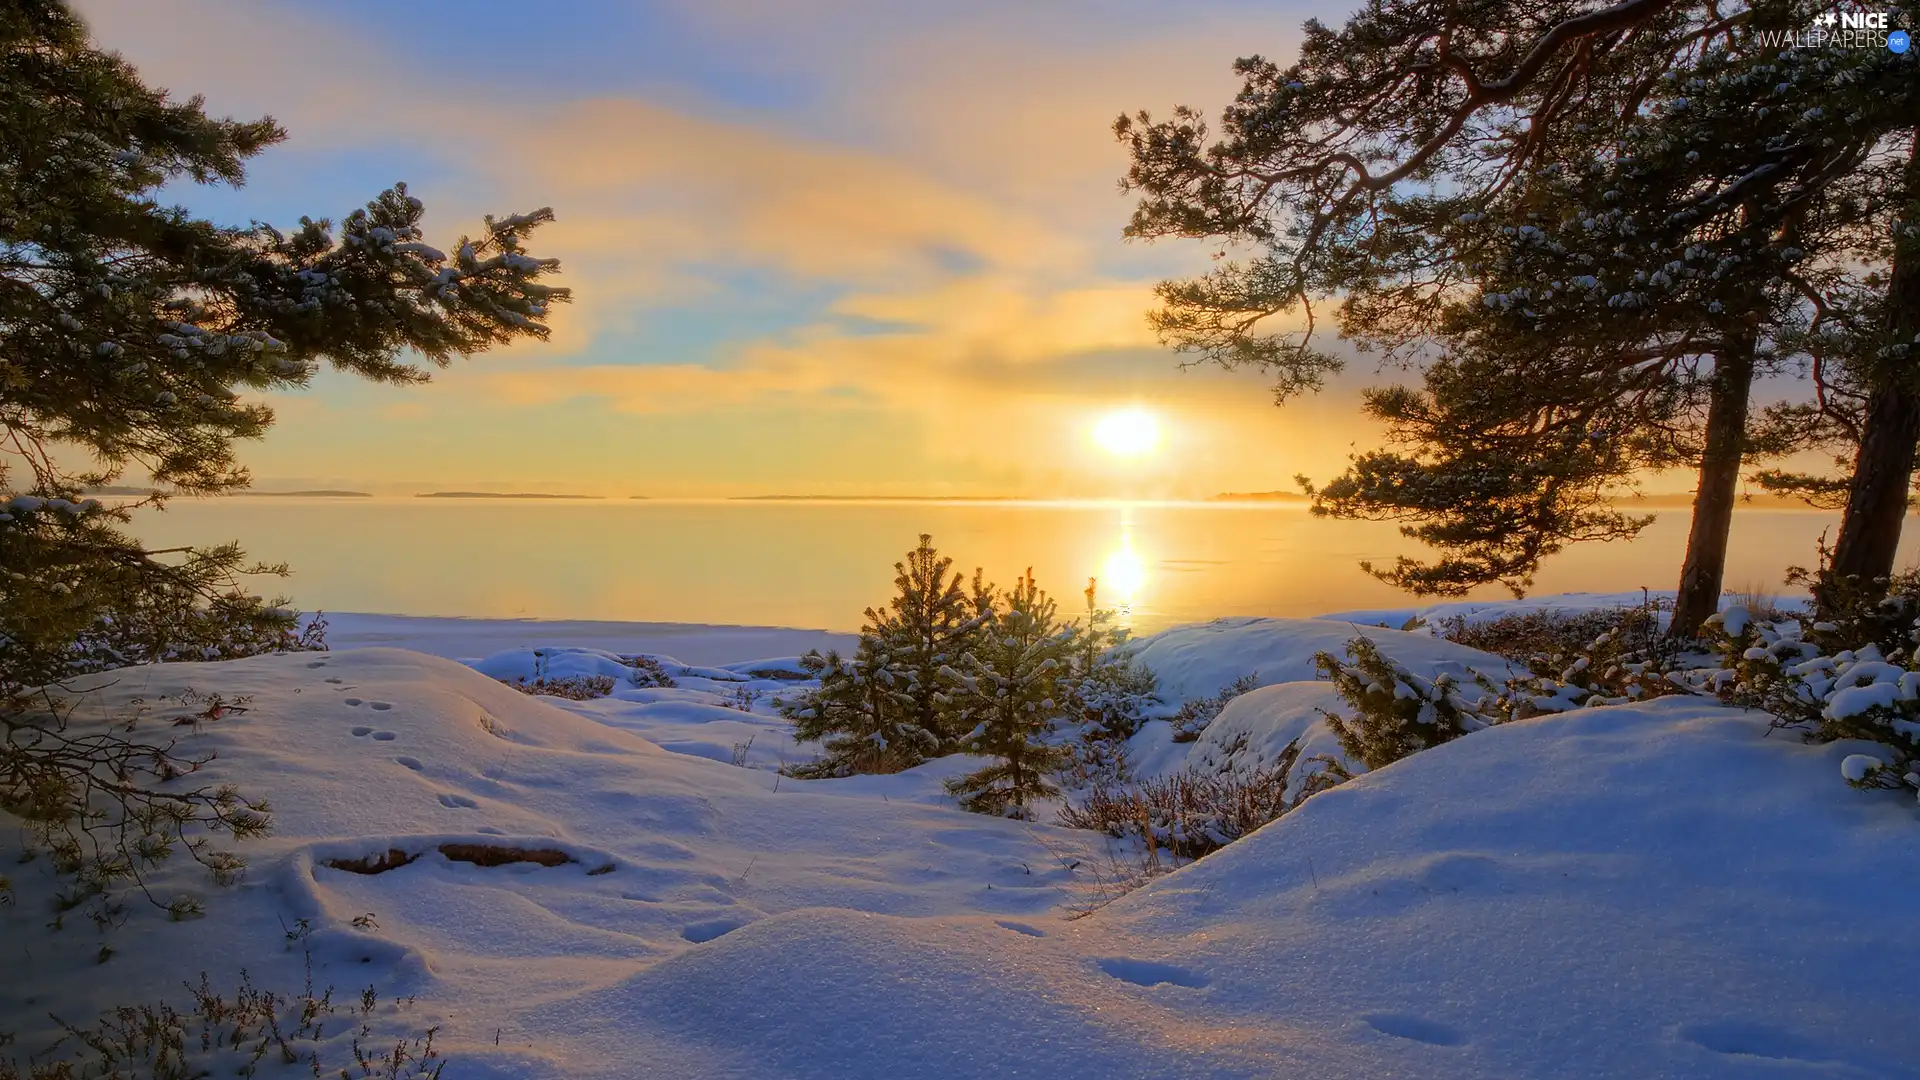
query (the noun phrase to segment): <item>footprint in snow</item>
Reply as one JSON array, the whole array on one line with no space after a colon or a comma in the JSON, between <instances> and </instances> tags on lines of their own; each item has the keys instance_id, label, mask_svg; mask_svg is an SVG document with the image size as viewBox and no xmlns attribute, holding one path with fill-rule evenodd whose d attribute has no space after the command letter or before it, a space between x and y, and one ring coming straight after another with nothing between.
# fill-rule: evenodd
<instances>
[{"instance_id":1,"label":"footprint in snow","mask_svg":"<svg viewBox=\"0 0 1920 1080\"><path fill-rule=\"evenodd\" d=\"M394 732L386 731L377 731L372 734L372 738L377 741L392 741L398 737Z\"/></svg>"},{"instance_id":2,"label":"footprint in snow","mask_svg":"<svg viewBox=\"0 0 1920 1080\"><path fill-rule=\"evenodd\" d=\"M1023 935L1034 937L1046 937L1045 932L1029 925L1012 921L996 920L996 924L1002 928Z\"/></svg>"},{"instance_id":3,"label":"footprint in snow","mask_svg":"<svg viewBox=\"0 0 1920 1080\"><path fill-rule=\"evenodd\" d=\"M370 708L376 711L386 711L392 708L391 703L380 701L374 701L369 703Z\"/></svg>"},{"instance_id":4,"label":"footprint in snow","mask_svg":"<svg viewBox=\"0 0 1920 1080\"><path fill-rule=\"evenodd\" d=\"M1678 1028L1677 1035L1682 1039L1723 1055L1756 1057L1776 1060L1817 1062L1833 1060L1831 1056L1810 1040L1792 1033L1761 1025L1734 1021L1688 1025Z\"/></svg>"},{"instance_id":5,"label":"footprint in snow","mask_svg":"<svg viewBox=\"0 0 1920 1080\"><path fill-rule=\"evenodd\" d=\"M351 707L357 707L365 703L361 698L345 698L342 703Z\"/></svg>"},{"instance_id":6,"label":"footprint in snow","mask_svg":"<svg viewBox=\"0 0 1920 1080\"><path fill-rule=\"evenodd\" d=\"M343 684L344 680L338 677L329 677L323 681L329 684Z\"/></svg>"},{"instance_id":7,"label":"footprint in snow","mask_svg":"<svg viewBox=\"0 0 1920 1080\"><path fill-rule=\"evenodd\" d=\"M1190 988L1200 988L1207 985L1207 981L1203 976L1174 965L1128 958L1105 958L1095 961L1105 973L1119 980L1142 986L1152 986L1167 984Z\"/></svg>"},{"instance_id":8,"label":"footprint in snow","mask_svg":"<svg viewBox=\"0 0 1920 1080\"><path fill-rule=\"evenodd\" d=\"M1444 1024L1410 1014L1394 1013L1376 1013L1364 1015L1360 1018L1376 1031L1389 1036L1440 1046L1460 1046L1468 1041L1465 1035Z\"/></svg>"},{"instance_id":9,"label":"footprint in snow","mask_svg":"<svg viewBox=\"0 0 1920 1080\"><path fill-rule=\"evenodd\" d=\"M394 758L396 762L409 769L418 772L423 770L423 764L418 759L411 756L402 756Z\"/></svg>"},{"instance_id":10,"label":"footprint in snow","mask_svg":"<svg viewBox=\"0 0 1920 1080\"><path fill-rule=\"evenodd\" d=\"M305 666L310 669L316 669L326 666L326 661L316 661L314 662L310 662Z\"/></svg>"},{"instance_id":11,"label":"footprint in snow","mask_svg":"<svg viewBox=\"0 0 1920 1080\"><path fill-rule=\"evenodd\" d=\"M373 733L373 728L366 726L357 726L351 729L351 734L356 737L363 737Z\"/></svg>"},{"instance_id":12,"label":"footprint in snow","mask_svg":"<svg viewBox=\"0 0 1920 1080\"><path fill-rule=\"evenodd\" d=\"M448 808L475 809L479 806L477 801L468 797L451 793L443 793L438 796L439 803Z\"/></svg>"},{"instance_id":13,"label":"footprint in snow","mask_svg":"<svg viewBox=\"0 0 1920 1080\"><path fill-rule=\"evenodd\" d=\"M686 925L682 930L681 937L690 943L701 944L714 940L747 924L752 920L724 917Z\"/></svg>"}]
</instances>

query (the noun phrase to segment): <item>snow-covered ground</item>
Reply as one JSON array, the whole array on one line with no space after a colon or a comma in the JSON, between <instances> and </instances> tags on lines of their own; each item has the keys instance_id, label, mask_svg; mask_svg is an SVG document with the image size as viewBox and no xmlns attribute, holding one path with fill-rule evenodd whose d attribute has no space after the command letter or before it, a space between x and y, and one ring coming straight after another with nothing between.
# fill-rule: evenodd
<instances>
[{"instance_id":1,"label":"snow-covered ground","mask_svg":"<svg viewBox=\"0 0 1920 1080\"><path fill-rule=\"evenodd\" d=\"M179 977L207 968L218 987L245 966L261 984L297 988L306 947L323 982L418 998L403 1019L440 1032L455 1077L1044 1077L1920 1077L1920 939L1910 927L1920 883L1920 823L1908 799L1840 784L1847 744L1814 748L1766 731L1765 718L1683 698L1502 724L1326 791L1256 834L1077 919L1105 895L1111 848L1099 835L960 813L939 786L969 763L949 758L897 776L795 782L774 768L801 753L772 709L803 632L607 624L510 623L333 616L335 652L114 672L86 710L142 698L166 717L186 687L253 696L249 711L184 731L183 749L218 752L203 775L273 799L275 834L244 846L252 866L238 888L210 890L177 865L156 884L203 894L208 917L176 924L145 910L103 937L86 925L48 934L45 861L7 868L21 894L0 916L0 1024L27 1050L52 1038L49 1013L69 1018L178 991ZM1228 620L1155 634L1137 652L1179 697L1210 694L1248 673L1262 686L1231 701L1197 742L1176 744L1158 721L1134 741L1141 772L1234 767L1304 735L1310 753L1331 749L1317 709L1335 705L1310 658L1355 636L1354 615L1322 620ZM495 678L625 670L612 654L657 653L675 688L625 685L608 698L577 702L524 696ZM1365 631L1414 670L1498 671L1505 661L1420 634ZM557 850L570 862L478 867L439 850L457 844ZM418 859L375 875L326 866L393 850ZM351 648L366 634L410 648Z\"/></svg>"}]
</instances>

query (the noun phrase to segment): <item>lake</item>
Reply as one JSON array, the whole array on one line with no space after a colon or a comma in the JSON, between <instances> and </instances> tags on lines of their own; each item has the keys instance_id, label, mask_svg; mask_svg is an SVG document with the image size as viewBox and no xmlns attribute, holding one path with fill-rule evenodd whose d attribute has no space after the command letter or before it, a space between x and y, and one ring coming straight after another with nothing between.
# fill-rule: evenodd
<instances>
[{"instance_id":1,"label":"lake","mask_svg":"<svg viewBox=\"0 0 1920 1080\"><path fill-rule=\"evenodd\" d=\"M992 580L1007 583L1029 567L1068 612L1078 611L1087 576L1099 576L1103 602L1127 605L1136 631L1232 615L1302 616L1355 608L1413 606L1418 602L1366 576L1355 563L1414 552L1391 523L1316 520L1298 505L594 500L236 497L174 501L165 512L137 514L135 531L154 547L238 540L255 559L289 562L295 574L283 582L264 580L259 592L285 592L300 609L442 616L595 619L857 629L864 609L891 595L892 565L927 531L960 568L984 567ZM1545 564L1535 592L1673 589L1689 521L1685 509L1667 511L1632 543L1578 545ZM1726 587L1778 593L1786 566L1811 562L1822 530L1837 530L1838 514L1754 509L1736 514ZM1908 527L1902 565L1914 561L1916 528ZM1474 595L1492 598L1507 595L1494 586Z\"/></svg>"}]
</instances>

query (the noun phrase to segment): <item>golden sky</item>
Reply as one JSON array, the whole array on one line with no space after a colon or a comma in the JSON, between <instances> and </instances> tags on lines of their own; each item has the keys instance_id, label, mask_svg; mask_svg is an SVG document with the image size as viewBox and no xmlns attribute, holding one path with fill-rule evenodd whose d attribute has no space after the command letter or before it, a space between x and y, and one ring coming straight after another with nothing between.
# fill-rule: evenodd
<instances>
[{"instance_id":1,"label":"golden sky","mask_svg":"<svg viewBox=\"0 0 1920 1080\"><path fill-rule=\"evenodd\" d=\"M557 312L554 337L458 362L425 388L395 389L324 376L310 392L277 397L278 427L244 455L262 486L348 486L388 492L465 487L681 496L782 493L1184 497L1289 487L1296 471L1324 478L1373 439L1356 414L1354 388L1379 378L1364 364L1330 394L1275 409L1260 375L1181 370L1144 325L1153 281L1206 268L1203 245L1123 243L1129 201L1116 190L1126 161L1109 128L1119 112L1189 103L1214 113L1236 88L1228 65L1242 53L1290 54L1303 18L1342 19L1345 8L1137 0L917 3L838 0L569 0L565 3L230 0L81 0L98 38L179 95L203 92L215 113L276 116L292 137L257 160L246 188L177 192L194 209L227 221L338 217L397 179L429 205L429 240L449 240L481 216L553 205L560 221L537 236L536 254L560 256L577 302ZM1091 434L1104 415L1133 406L1153 414L1162 435L1156 451L1127 458L1103 450Z\"/></svg>"}]
</instances>

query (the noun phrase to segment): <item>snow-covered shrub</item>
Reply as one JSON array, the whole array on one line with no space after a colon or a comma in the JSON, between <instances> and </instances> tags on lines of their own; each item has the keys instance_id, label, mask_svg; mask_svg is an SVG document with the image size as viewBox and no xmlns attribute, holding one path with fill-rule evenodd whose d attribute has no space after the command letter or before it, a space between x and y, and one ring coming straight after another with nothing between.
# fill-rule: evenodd
<instances>
[{"instance_id":1,"label":"snow-covered shrub","mask_svg":"<svg viewBox=\"0 0 1920 1080\"><path fill-rule=\"evenodd\" d=\"M570 676L529 680L522 676L498 680L503 683L528 695L556 697L571 700L593 700L611 695L617 684L612 677L604 675L587 676Z\"/></svg>"},{"instance_id":2,"label":"snow-covered shrub","mask_svg":"<svg viewBox=\"0 0 1920 1080\"><path fill-rule=\"evenodd\" d=\"M1093 788L1082 798L1071 800L1059 813L1059 822L1067 827L1097 830L1118 838L1134 837L1184 858L1199 858L1242 837L1289 812L1314 793L1336 785L1347 777L1336 763L1309 778L1303 789L1289 797L1293 769L1301 756L1298 740L1288 745L1274 763L1260 770L1203 775L1186 770L1135 784Z\"/></svg>"},{"instance_id":3,"label":"snow-covered shrub","mask_svg":"<svg viewBox=\"0 0 1920 1080\"><path fill-rule=\"evenodd\" d=\"M447 1062L434 1045L438 1028L402 1037L388 1035L383 1017L400 1011L412 1002L395 1000L384 1007L374 986L367 987L351 1004L336 1004L331 987L316 994L311 979L298 994L282 995L256 987L244 972L231 998L214 992L204 971L197 985L186 984L193 1003L184 1012L165 1002L116 1007L87 1028L61 1021L65 1033L52 1047L28 1057L0 1056L0 1080L81 1080L95 1077L116 1080L184 1080L212 1076L253 1076L265 1065L298 1067L314 1076L356 1077L365 1080L437 1080Z\"/></svg>"},{"instance_id":4,"label":"snow-covered shrub","mask_svg":"<svg viewBox=\"0 0 1920 1080\"><path fill-rule=\"evenodd\" d=\"M1216 694L1184 702L1171 720L1175 742L1191 742L1197 740L1206 727L1233 699L1258 687L1258 673L1249 673L1236 679Z\"/></svg>"},{"instance_id":5,"label":"snow-covered shrub","mask_svg":"<svg viewBox=\"0 0 1920 1080\"><path fill-rule=\"evenodd\" d=\"M1489 683L1464 688L1452 675L1442 674L1428 680L1381 653L1372 641L1363 637L1348 642L1346 661L1324 651L1315 656L1316 665L1355 715L1347 719L1330 710L1321 710L1345 754L1375 770L1406 756L1478 730L1504 719L1500 697Z\"/></svg>"},{"instance_id":6,"label":"snow-covered shrub","mask_svg":"<svg viewBox=\"0 0 1920 1080\"><path fill-rule=\"evenodd\" d=\"M1875 750L1846 757L1842 777L1853 786L1920 790L1920 628L1920 575L1910 571L1891 580L1884 595L1831 587L1825 593L1830 608L1810 626L1794 619L1759 621L1737 606L1708 620L1709 641L1717 647L1719 665L1689 673L1689 687L1735 704L1764 710L1774 716L1773 727L1800 731L1809 741L1862 740L1879 744Z\"/></svg>"},{"instance_id":7,"label":"snow-covered shrub","mask_svg":"<svg viewBox=\"0 0 1920 1080\"><path fill-rule=\"evenodd\" d=\"M1568 654L1587 648L1600 636L1628 629L1625 624L1639 616L1640 609L1622 607L1573 611L1542 609L1512 612L1490 619L1472 622L1465 614L1442 618L1431 624L1435 635L1450 641L1527 664L1538 658Z\"/></svg>"},{"instance_id":8,"label":"snow-covered shrub","mask_svg":"<svg viewBox=\"0 0 1920 1080\"><path fill-rule=\"evenodd\" d=\"M1316 659L1355 715L1350 719L1328 714L1328 723L1350 755L1372 768L1490 724L1569 709L1613 705L1671 694L1695 694L1770 713L1773 728L1798 730L1810 741L1862 740L1879 746L1845 758L1843 779L1857 787L1907 789L1920 794L1920 590L1920 571L1909 571L1868 589L1837 581L1824 571L1794 571L1788 582L1808 587L1828 605L1818 621L1807 623L1769 607L1759 617L1739 604L1707 619L1697 642L1677 641L1663 634L1655 608L1634 609L1585 648L1559 655L1543 652L1528 660L1535 674L1497 688L1484 682L1469 693L1444 676L1430 682L1383 658L1366 638L1349 642L1350 662L1323 653Z\"/></svg>"},{"instance_id":9,"label":"snow-covered shrub","mask_svg":"<svg viewBox=\"0 0 1920 1080\"><path fill-rule=\"evenodd\" d=\"M676 686L676 682L659 660L647 655L624 655L620 658L634 671L629 681L634 687L672 688Z\"/></svg>"}]
</instances>

